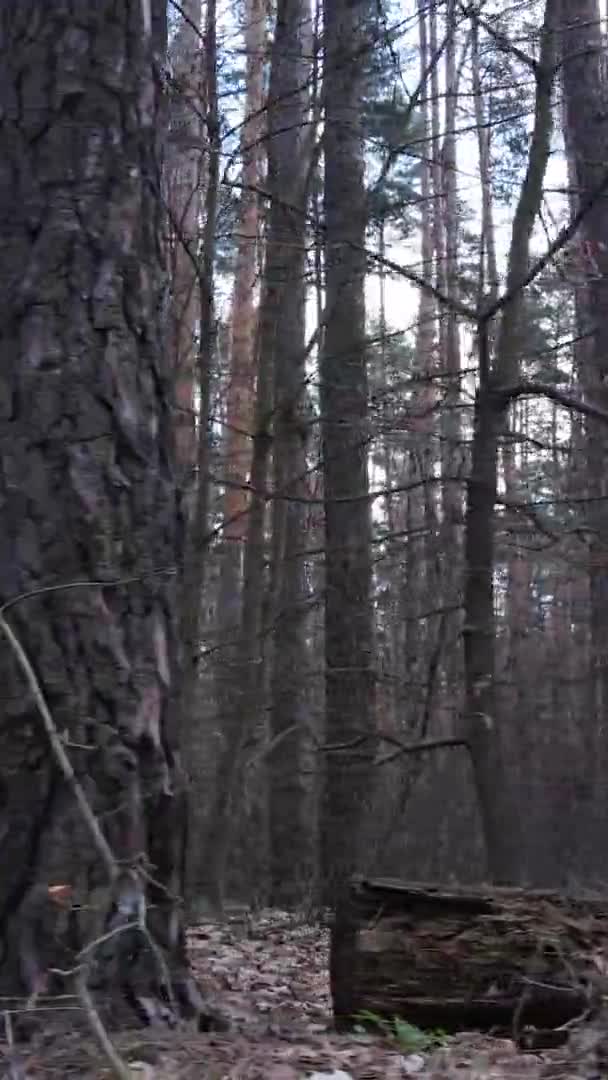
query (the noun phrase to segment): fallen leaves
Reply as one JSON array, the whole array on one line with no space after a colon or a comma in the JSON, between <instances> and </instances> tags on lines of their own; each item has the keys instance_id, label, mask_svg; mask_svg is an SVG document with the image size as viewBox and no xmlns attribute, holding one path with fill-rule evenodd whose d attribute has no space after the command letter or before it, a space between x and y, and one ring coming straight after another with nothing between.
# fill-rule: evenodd
<instances>
[{"instance_id":1,"label":"fallen leaves","mask_svg":"<svg viewBox=\"0 0 608 1080\"><path fill-rule=\"evenodd\" d=\"M333 1032L328 974L329 938L327 930L281 911L266 911L255 917L239 918L223 923L203 922L188 933L193 971L211 1005L229 1020L229 1032L200 1033L187 1026L161 1033L148 1029L149 1038L142 1039L142 1032L115 1033L115 1043L136 1080L376 1080L573 1080L590 1075L572 1068L572 1060L561 1050L522 1054L513 1041L470 1031L447 1039L436 1050L402 1049L394 1035L358 1029L354 1020L352 1033ZM29 1046L23 1062L28 1079L97 1080L108 1075L99 1064L99 1051L75 1031L50 1045L48 1029L43 1046Z\"/></svg>"}]
</instances>

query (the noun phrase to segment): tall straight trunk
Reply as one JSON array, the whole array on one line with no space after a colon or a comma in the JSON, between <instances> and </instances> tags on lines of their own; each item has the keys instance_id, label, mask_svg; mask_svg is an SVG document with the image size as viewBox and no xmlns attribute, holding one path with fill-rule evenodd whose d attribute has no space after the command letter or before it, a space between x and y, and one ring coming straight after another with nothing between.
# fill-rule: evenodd
<instances>
[{"instance_id":1,"label":"tall straight trunk","mask_svg":"<svg viewBox=\"0 0 608 1080\"><path fill-rule=\"evenodd\" d=\"M269 432L272 416L272 373L264 355L261 351L259 355L254 424L253 453L251 468L251 507L248 516L244 561L242 614L234 650L234 669L238 674L238 680L228 701L229 708L224 717L224 744L216 772L213 798L203 845L204 864L202 874L208 899L215 911L222 912L224 905L229 865L242 817L243 807L239 797L243 787L244 749L251 732L263 724L264 661L263 612L265 590L266 540L266 501L263 495L267 484L270 449L272 438ZM265 303L263 298L260 323L263 328Z\"/></svg>"},{"instance_id":2,"label":"tall straight trunk","mask_svg":"<svg viewBox=\"0 0 608 1080\"><path fill-rule=\"evenodd\" d=\"M325 68L324 73L325 126L325 272L328 318L321 360L321 393L325 512L325 637L327 737L331 743L348 744L357 736L374 730L373 620L371 602L370 509L368 497L368 393L364 303L366 206L361 118L364 75L361 51L365 40L368 9L365 0L326 0L324 11ZM357 866L361 813L370 794L371 776L369 764L347 749L327 756L325 800L322 829L322 871L328 898L339 894L349 873Z\"/></svg>"},{"instance_id":3,"label":"tall straight trunk","mask_svg":"<svg viewBox=\"0 0 608 1080\"><path fill-rule=\"evenodd\" d=\"M197 890L201 853L199 840L208 749L200 721L199 696L199 674L200 646L203 628L202 612L207 563L206 535L208 531L209 503L209 469L211 380L216 359L216 336L214 302L217 215L221 138L218 107L216 27L216 0L207 0L206 7L203 66L208 154L201 258L196 268L196 287L200 317L197 363L197 381L199 393L196 445L195 476L186 523L180 598L180 640L182 652L177 703L180 739L191 782L189 842L187 876L189 900Z\"/></svg>"},{"instance_id":4,"label":"tall straight trunk","mask_svg":"<svg viewBox=\"0 0 608 1080\"><path fill-rule=\"evenodd\" d=\"M471 29L471 68L479 164L479 174L481 193L481 222L482 244L480 256L480 292L486 295L489 302L494 303L498 296L499 285L493 205L491 162L491 129L483 100L483 90L481 82L479 50L479 28L477 20L473 17Z\"/></svg>"},{"instance_id":5,"label":"tall straight trunk","mask_svg":"<svg viewBox=\"0 0 608 1080\"><path fill-rule=\"evenodd\" d=\"M420 186L421 206L420 219L421 241L421 260L422 272L425 280L432 281L433 263L432 204L432 177L431 173L432 147L429 143L431 134L430 83L427 74L429 66L429 52L426 7L426 0L418 0L418 14L421 90L420 119L421 131L420 136L423 141L423 152L420 171ZM432 294L426 290L420 290L418 305L418 320L416 332L416 367L420 374L431 373L433 362L433 353L435 334L434 322L436 305ZM430 390L426 396L430 407L434 403L433 383L429 383Z\"/></svg>"},{"instance_id":6,"label":"tall straight trunk","mask_svg":"<svg viewBox=\"0 0 608 1080\"><path fill-rule=\"evenodd\" d=\"M446 264L445 235L445 216L443 212L445 176L442 166L439 73L438 63L432 65L430 80L431 104L431 152L432 204L433 208L432 227L435 268L435 283L445 294L446 284L445 278ZM429 0L428 9L430 55L436 58L438 50L437 0ZM441 369L445 369L447 352L446 337L446 323L443 311L439 312L437 332L439 365Z\"/></svg>"},{"instance_id":7,"label":"tall straight trunk","mask_svg":"<svg viewBox=\"0 0 608 1080\"><path fill-rule=\"evenodd\" d=\"M535 115L527 168L514 216L507 270L506 299L502 309L495 356L491 363L488 321L482 317L479 326L479 384L475 406L471 469L468 486L465 528L464 650L465 670L465 733L469 743L484 832L488 870L494 881L517 881L521 865L521 839L515 799L505 768L504 748L506 737L496 691L496 631L494 613L494 511L498 482L498 450L509 400L503 389L516 383L519 367L521 310L523 301L522 283L529 266L530 238L541 203L552 128L552 92L555 64L555 0L546 0L541 37L541 52L536 74Z\"/></svg>"},{"instance_id":8,"label":"tall straight trunk","mask_svg":"<svg viewBox=\"0 0 608 1080\"><path fill-rule=\"evenodd\" d=\"M152 25L146 25L144 6L109 0L79 7L78 25L66 20L65 7L40 0L27 5L5 4L0 15L0 51L4 60L0 93L0 274L3 302L0 482L3 516L0 596L2 604L30 592L4 615L32 662L27 686L5 631L0 652L3 691L0 718L0 826L4 870L0 884L0 984L6 996L73 988L59 970L72 969L82 947L92 950L94 983L110 998L124 994L150 1017L155 996L172 1001L162 957L183 967L185 954L179 905L184 837L183 802L174 789L180 771L170 699L175 674L176 630L175 577L169 571L178 560L176 490L171 458L172 423L163 371L164 226L160 182L164 118L156 70L164 48L165 4L152 3ZM51 886L62 885L73 902L68 911L52 903ZM151 953L142 920L159 948ZM49 711L32 691L36 679ZM103 947L94 947L110 931Z\"/></svg>"},{"instance_id":9,"label":"tall straight trunk","mask_svg":"<svg viewBox=\"0 0 608 1080\"><path fill-rule=\"evenodd\" d=\"M606 190L606 165L608 150L608 94L606 84L606 49L597 0L560 0L561 42L566 143L577 185L578 205L591 197L603 183L604 191L589 208L576 239L582 252L587 250L594 268L577 299L577 313L588 339L577 357L583 366L580 376L587 400L606 408L606 385L608 377L608 243L608 196ZM590 681L592 697L588 707L592 721L586 725L590 775L596 780L596 791L603 790L608 751L605 718L608 705L608 620L606 598L605 548L608 537L607 479L608 440L604 424L588 419L585 425L587 474L586 492L590 499L589 524L590 528L589 575L591 607L591 662ZM598 799L598 815L601 821L605 815L605 801Z\"/></svg>"},{"instance_id":10,"label":"tall straight trunk","mask_svg":"<svg viewBox=\"0 0 608 1080\"><path fill-rule=\"evenodd\" d=\"M458 300L458 233L459 223L456 152L456 119L458 83L456 60L456 0L447 0L446 10L445 93L445 129L441 156L442 186L441 198L445 240L445 264L440 267L440 280L448 297ZM443 442L442 469L444 477L457 472L460 459L460 422L458 408L460 397L460 347L458 318L455 308L449 305L443 315L445 322L445 354L442 358L447 387L442 429ZM443 541L444 550L451 550L451 561L458 536L458 526L462 516L462 503L459 486L448 480L442 487Z\"/></svg>"},{"instance_id":11,"label":"tall straight trunk","mask_svg":"<svg viewBox=\"0 0 608 1080\"><path fill-rule=\"evenodd\" d=\"M244 487L251 469L256 359L255 347L257 323L256 284L258 272L259 194L264 126L263 100L266 35L266 9L263 0L246 0L244 16L244 42L246 58L245 87L245 117L242 125L240 151L242 163L241 189L237 227L236 261L231 309L231 350L226 409L226 426L224 438L225 473L229 482L225 490L223 510L224 521L219 603L220 619L230 633L238 623L238 609L243 545L247 532L246 516L250 499Z\"/></svg>"},{"instance_id":12,"label":"tall straight trunk","mask_svg":"<svg viewBox=\"0 0 608 1080\"><path fill-rule=\"evenodd\" d=\"M270 793L270 864L272 901L287 906L304 898L314 880L314 844L312 805L303 771L303 743L308 740L307 644L305 630L306 567L301 551L306 545L306 477L308 430L305 360L305 283L306 207L311 144L309 128L311 57L311 16L309 0L279 0L272 53L268 105L268 189L270 200L265 271L266 311L261 346L274 374L274 432L273 455L274 486L278 496L273 505L273 601L271 738L274 748L269 759Z\"/></svg>"},{"instance_id":13,"label":"tall straight trunk","mask_svg":"<svg viewBox=\"0 0 608 1080\"><path fill-rule=\"evenodd\" d=\"M172 305L170 315L170 360L174 389L176 458L183 482L191 481L196 455L196 432L194 408L197 356L196 340L200 315L200 301L195 260L198 254L199 221L201 208L203 167L203 126L204 104L200 25L201 21L201 0L184 0L179 24L171 44L171 58L175 84L170 113L170 132L166 173L168 180L168 202L173 235L172 282Z\"/></svg>"},{"instance_id":14,"label":"tall straight trunk","mask_svg":"<svg viewBox=\"0 0 608 1080\"><path fill-rule=\"evenodd\" d=\"M205 878L213 903L221 905L229 843L224 825L227 791L221 778L228 771L241 738L240 712L245 687L249 682L249 672L242 669L239 640L244 594L243 553L251 523L252 501L246 489L250 476L254 443L258 320L256 289L258 270L259 195L264 125L263 100L266 33L266 10L262 0L247 0L244 12L244 40L246 59L245 85L246 95L240 145L242 172L237 228L236 258L230 320L231 329L230 360L223 445L226 484L223 502L223 528L219 559L220 569L217 605L219 637L215 661L215 682L218 725L222 740L205 855L206 862Z\"/></svg>"}]
</instances>

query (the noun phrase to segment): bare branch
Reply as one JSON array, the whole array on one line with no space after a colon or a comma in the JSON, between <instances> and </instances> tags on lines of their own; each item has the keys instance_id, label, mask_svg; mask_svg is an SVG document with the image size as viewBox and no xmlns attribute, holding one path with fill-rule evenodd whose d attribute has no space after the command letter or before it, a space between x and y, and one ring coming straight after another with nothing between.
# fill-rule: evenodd
<instances>
[{"instance_id":1,"label":"bare branch","mask_svg":"<svg viewBox=\"0 0 608 1080\"><path fill-rule=\"evenodd\" d=\"M58 731L31 663L21 643L0 611L0 628L7 639L23 672L39 712L55 758L62 774L72 792L111 882L115 881L120 873L117 861L104 835L80 783L77 778Z\"/></svg>"},{"instance_id":2,"label":"bare branch","mask_svg":"<svg viewBox=\"0 0 608 1080\"><path fill-rule=\"evenodd\" d=\"M508 401L527 396L541 396L553 401L567 409L608 424L608 412L579 398L560 390L556 387L539 381L527 380L510 387L502 388L498 391Z\"/></svg>"}]
</instances>

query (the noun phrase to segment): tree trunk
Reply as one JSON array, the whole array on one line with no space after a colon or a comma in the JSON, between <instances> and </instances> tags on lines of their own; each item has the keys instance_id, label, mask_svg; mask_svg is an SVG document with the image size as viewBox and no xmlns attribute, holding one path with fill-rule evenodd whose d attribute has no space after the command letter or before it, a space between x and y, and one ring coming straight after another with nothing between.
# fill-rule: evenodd
<instances>
[{"instance_id":1,"label":"tree trunk","mask_svg":"<svg viewBox=\"0 0 608 1080\"><path fill-rule=\"evenodd\" d=\"M258 724L263 724L262 711L264 644L262 634L265 581L265 566L267 559L265 531L266 503L264 492L267 481L269 451L271 442L268 432L271 416L271 374L267 364L260 358L256 397L254 447L251 471L252 496L245 549L242 618L234 654L234 665L238 676L225 726L225 742L215 778L213 805L210 812L204 848L205 858L205 882L210 903L219 913L223 910L229 861L242 817L242 803L238 797L243 785L244 750L247 740Z\"/></svg>"},{"instance_id":2,"label":"tree trunk","mask_svg":"<svg viewBox=\"0 0 608 1080\"><path fill-rule=\"evenodd\" d=\"M178 28L171 43L171 58L174 75L173 99L171 103L168 152L166 170L172 241L172 298L169 348L174 387L176 457L181 479L187 490L192 482L196 455L196 431L194 405L197 359L196 338L200 313L200 300L197 276L198 247L203 175L203 144L204 84L200 34L197 29L201 22L201 0L184 0Z\"/></svg>"},{"instance_id":3,"label":"tree trunk","mask_svg":"<svg viewBox=\"0 0 608 1080\"><path fill-rule=\"evenodd\" d=\"M456 147L456 122L458 98L458 78L456 64L457 13L455 0L448 0L446 8L446 35L445 78L446 82L445 129L441 157L441 171L443 190L440 194L444 225L445 247L445 263L439 266L439 281L446 296L458 301L458 240L459 222ZM457 312L449 304L443 315L445 322L445 354L440 358L447 382L447 390L444 401L442 432L443 440L442 475L449 478L457 473L460 460L460 428L459 405L461 396L460 379L460 335ZM462 496L460 486L448 479L442 487L442 550L449 553L445 570L444 601L454 602L453 572L455 551L458 551L459 527L462 521Z\"/></svg>"},{"instance_id":4,"label":"tree trunk","mask_svg":"<svg viewBox=\"0 0 608 1080\"><path fill-rule=\"evenodd\" d=\"M595 1002L592 989L597 985L596 954L607 946L608 925L605 904L599 900L570 898L557 894L508 889L448 889L383 879L354 882L339 924L339 946L332 950L334 961L331 973L334 1013L337 1023L352 1026L353 1018L365 1011L392 1021L396 1016L425 1028L441 1028L447 1031L502 1028L517 1036L526 1025L553 1029L586 1012Z\"/></svg>"},{"instance_id":5,"label":"tree trunk","mask_svg":"<svg viewBox=\"0 0 608 1080\"><path fill-rule=\"evenodd\" d=\"M179 600L181 659L177 703L180 742L188 768L191 790L189 805L189 842L187 864L187 900L191 901L196 896L202 856L200 837L205 804L203 794L209 745L209 740L201 722L199 669L203 626L202 611L208 556L207 542L209 507L209 472L211 379L216 363L217 349L214 300L217 213L221 140L218 110L217 75L216 0L207 0L204 48L204 75L208 153L201 260L196 265L196 286L200 319L197 364L197 379L199 394L196 440L195 478L187 517Z\"/></svg>"},{"instance_id":6,"label":"tree trunk","mask_svg":"<svg viewBox=\"0 0 608 1080\"><path fill-rule=\"evenodd\" d=\"M560 0L563 73L565 136L576 184L575 202L579 206L591 197L605 180L608 148L608 127L605 42L597 0ZM597 844L601 845L602 823L605 819L606 801L599 793L605 789L604 777L608 761L605 718L608 705L608 622L606 602L605 554L608 529L606 460L608 449L605 425L588 418L585 425L587 475L585 487L589 503L588 523L590 540L589 575L591 608L590 675L591 698L586 709L590 718L584 725L589 758L587 771L597 800ZM605 241L608 227L608 199L605 190L589 208L574 242L585 256L582 261L590 276L577 297L577 312L582 325L577 329L587 337L578 357L583 366L580 375L586 399L605 410L608 399L606 384L608 373L608 248Z\"/></svg>"},{"instance_id":7,"label":"tree trunk","mask_svg":"<svg viewBox=\"0 0 608 1080\"><path fill-rule=\"evenodd\" d=\"M494 362L490 358L488 318L480 318L478 341L480 379L475 405L471 468L469 477L465 526L464 653L465 671L465 731L470 747L474 778L478 795L490 876L496 883L517 884L522 863L520 852L522 838L515 794L506 775L504 751L507 735L503 730L495 682L496 675L494 601L494 512L498 483L498 447L510 398L502 392L515 384L519 369L522 282L528 269L530 237L542 200L544 176L549 155L552 120L552 89L554 77L554 34L555 0L546 0L540 58L536 74L535 118L527 168L514 217L509 255L506 288Z\"/></svg>"},{"instance_id":8,"label":"tree trunk","mask_svg":"<svg viewBox=\"0 0 608 1080\"><path fill-rule=\"evenodd\" d=\"M241 130L240 152L242 163L241 183L236 240L236 259L231 309L230 365L226 406L226 427L223 435L224 467L226 483L223 501L223 529L219 557L220 570L217 608L219 634L214 669L219 729L223 738L215 784L222 784L221 777L232 770L234 754L242 734L242 704L250 673L242 668L242 642L239 637L243 619L251 616L243 611L245 563L250 555L245 548L252 528L256 531L259 515L247 487L249 480L253 483L253 458L255 454L256 375L259 356L259 323L256 299L256 284L259 271L259 197L264 122L263 101L266 37L266 13L262 0L247 0L244 12L244 42L246 58L244 119ZM219 826L219 808L228 792L216 786L210 817L210 848L212 861L207 868L213 902L220 905L225 883L224 835L213 835L214 828Z\"/></svg>"},{"instance_id":9,"label":"tree trunk","mask_svg":"<svg viewBox=\"0 0 608 1080\"><path fill-rule=\"evenodd\" d=\"M314 817L310 786L303 774L305 744L311 740L306 728L308 705L307 643L305 630L306 566L302 552L306 544L306 466L310 424L307 412L305 327L306 209L311 161L309 119L311 14L309 0L279 0L271 63L268 109L268 182L270 206L265 274L266 303L272 307L272 336L265 334L261 342L274 373L274 434L273 457L275 491L279 496L273 504L273 611L272 693L270 735L274 747L269 760L271 895L274 903L288 906L304 899L314 884Z\"/></svg>"},{"instance_id":10,"label":"tree trunk","mask_svg":"<svg viewBox=\"0 0 608 1080\"><path fill-rule=\"evenodd\" d=\"M219 603L218 607L225 634L232 637L238 624L243 545L247 532L248 495L245 489L251 467L256 361L256 339L257 323L256 282L258 274L259 190L264 126L263 93L266 28L265 7L261 0L247 0L244 15L244 42L246 58L245 86L246 90L245 115L241 131L240 153L242 162L241 189L238 214L235 273L231 309L232 335L226 409L226 428L224 438L226 475L229 481L225 491L223 511L224 521ZM220 682L220 698L224 696Z\"/></svg>"},{"instance_id":11,"label":"tree trunk","mask_svg":"<svg viewBox=\"0 0 608 1080\"><path fill-rule=\"evenodd\" d=\"M178 554L176 492L170 452L173 425L162 375L164 285L160 175L164 118L155 69L164 41L164 4L154 4L152 26L145 26L145 7L105 0L80 8L77 25L65 16L64 6L38 2L4 5L0 19L0 48L4 61L0 98L0 273L3 283L2 388L0 418L3 519L0 584L2 603L30 594L12 605L6 617L33 666L50 714L27 686L5 635L1 654L3 702L0 724L0 784L3 875L0 884L0 985L4 994L28 994L66 984L51 968L69 969L78 963L79 950L109 929L132 925L91 952L91 980L116 1000L123 991L136 1008L149 1016L153 996L172 997L157 956L165 956L171 970L185 968L184 940L177 898L181 895L185 823L170 697L175 674L176 624L174 572ZM59 884L74 902L68 911L51 901ZM150 950L148 930L160 952Z\"/></svg>"},{"instance_id":12,"label":"tree trunk","mask_svg":"<svg viewBox=\"0 0 608 1080\"><path fill-rule=\"evenodd\" d=\"M327 0L324 9L325 68L324 75L325 121L325 273L328 316L321 362L321 394L325 511L325 639L327 736L330 742L344 745L374 729L373 625L371 604L370 509L367 496L369 435L367 421L368 399L364 304L366 206L361 122L364 70L361 57L366 28L367 4L362 0ZM322 831L322 872L329 900L338 893L358 861L358 825L363 804L370 796L371 772L368 763L347 748L328 757Z\"/></svg>"}]
</instances>

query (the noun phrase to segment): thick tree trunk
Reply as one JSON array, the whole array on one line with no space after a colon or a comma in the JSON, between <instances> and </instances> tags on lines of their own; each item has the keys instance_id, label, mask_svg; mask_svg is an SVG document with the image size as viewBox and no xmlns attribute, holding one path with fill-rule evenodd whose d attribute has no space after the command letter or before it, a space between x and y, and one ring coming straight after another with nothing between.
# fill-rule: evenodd
<instances>
[{"instance_id":1,"label":"thick tree trunk","mask_svg":"<svg viewBox=\"0 0 608 1080\"><path fill-rule=\"evenodd\" d=\"M365 1010L391 1021L396 1016L423 1027L453 1031L500 1027L518 1035L526 1025L552 1029L586 1012L595 1002L593 992L598 976L595 958L607 945L608 919L604 902L515 889L483 890L448 889L383 879L354 882L335 930L331 979L336 1023L351 1026L355 1016Z\"/></svg>"},{"instance_id":2,"label":"thick tree trunk","mask_svg":"<svg viewBox=\"0 0 608 1080\"><path fill-rule=\"evenodd\" d=\"M374 730L373 624L371 603L370 506L367 498L369 435L367 419L368 399L364 302L366 209L361 111L364 81L362 54L368 9L364 0L327 0L324 9L325 68L324 73L325 123L325 275L328 318L321 360L321 394L325 505L325 637L327 734L331 743L348 744L358 736ZM328 756L322 835L322 870L329 898L340 890L359 858L358 820L364 805L370 796L371 770L346 748Z\"/></svg>"},{"instance_id":3,"label":"thick tree trunk","mask_svg":"<svg viewBox=\"0 0 608 1080\"><path fill-rule=\"evenodd\" d=\"M76 25L59 5L41 2L5 4L0 15L0 50L4 61L0 89L0 277L3 297L0 432L2 527L0 555L0 596L3 604L31 591L7 611L7 619L31 660L52 717L46 725L5 638L0 649L3 695L0 717L0 796L3 875L0 884L0 984L3 993L32 993L64 982L49 969L75 967L79 951L111 927L143 918L170 967L184 967L183 933L176 901L180 894L185 820L170 710L176 633L174 569L178 558L176 492L170 456L171 420L162 370L164 276L161 239L160 154L164 123L152 49L163 43L164 4L154 4L152 27L144 24L144 6L105 0L80 7ZM141 1010L166 980L143 930L131 928L91 952L92 978L110 994L125 990ZM69 756L82 797L96 817L111 852L94 841L65 770L60 770L58 746ZM67 910L51 903L53 885L65 885L74 905ZM60 741L52 752L47 733L55 723ZM112 853L124 872L112 882Z\"/></svg>"}]
</instances>

